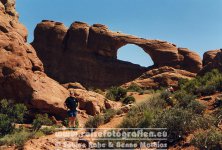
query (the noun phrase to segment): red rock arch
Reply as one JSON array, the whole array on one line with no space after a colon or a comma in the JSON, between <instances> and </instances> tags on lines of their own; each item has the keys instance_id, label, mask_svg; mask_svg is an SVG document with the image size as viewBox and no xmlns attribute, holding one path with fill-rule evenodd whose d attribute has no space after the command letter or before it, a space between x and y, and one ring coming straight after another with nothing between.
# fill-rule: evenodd
<instances>
[{"instance_id":1,"label":"red rock arch","mask_svg":"<svg viewBox=\"0 0 222 150\"><path fill-rule=\"evenodd\" d=\"M117 59L119 60L126 61L131 63L141 65L139 66L149 67L154 65L153 61L149 54L148 54L140 47L136 45L132 44L127 44L121 47L117 50Z\"/></svg>"}]
</instances>

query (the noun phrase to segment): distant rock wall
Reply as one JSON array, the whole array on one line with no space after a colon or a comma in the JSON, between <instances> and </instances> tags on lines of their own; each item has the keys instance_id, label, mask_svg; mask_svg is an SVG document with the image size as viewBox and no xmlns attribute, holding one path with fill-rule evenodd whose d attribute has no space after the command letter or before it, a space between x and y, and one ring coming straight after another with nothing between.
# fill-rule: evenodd
<instances>
[{"instance_id":1,"label":"distant rock wall","mask_svg":"<svg viewBox=\"0 0 222 150\"><path fill-rule=\"evenodd\" d=\"M106 88L115 85L120 85L135 79L151 68L156 68L164 66L170 66L179 69L183 69L191 72L196 73L202 68L202 61L199 55L185 48L177 48L175 44L172 44L165 41L155 40L149 40L117 32L112 32L105 25L97 24L90 26L88 24L81 22L75 22L68 28L61 23L52 21L45 20L40 23L37 26L34 33L34 40L32 44L36 50L39 57L42 61L44 65L46 74L61 83L73 82L76 81L81 83L85 86L90 87ZM149 54L155 64L149 68L145 68L128 62L117 60L117 53L118 49L127 44L134 44L142 48L145 52Z\"/></svg>"}]
</instances>

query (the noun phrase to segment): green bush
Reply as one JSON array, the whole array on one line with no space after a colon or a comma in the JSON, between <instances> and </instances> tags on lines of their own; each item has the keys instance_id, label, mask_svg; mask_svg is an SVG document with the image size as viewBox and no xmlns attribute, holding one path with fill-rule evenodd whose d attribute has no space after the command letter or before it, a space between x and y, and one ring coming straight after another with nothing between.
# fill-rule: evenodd
<instances>
[{"instance_id":1,"label":"green bush","mask_svg":"<svg viewBox=\"0 0 222 150\"><path fill-rule=\"evenodd\" d=\"M168 98L172 96L171 92L167 91L163 90L165 91L163 91L160 93L160 97L166 100Z\"/></svg>"},{"instance_id":2,"label":"green bush","mask_svg":"<svg viewBox=\"0 0 222 150\"><path fill-rule=\"evenodd\" d=\"M104 122L104 117L100 115L95 115L97 116L90 117L86 123L85 126L87 128L96 128L103 124Z\"/></svg>"},{"instance_id":3,"label":"green bush","mask_svg":"<svg viewBox=\"0 0 222 150\"><path fill-rule=\"evenodd\" d=\"M174 101L172 97L173 94L171 92L167 91L163 90L165 91L163 91L160 93L160 97L165 100L168 105L173 106L174 106Z\"/></svg>"},{"instance_id":4,"label":"green bush","mask_svg":"<svg viewBox=\"0 0 222 150\"><path fill-rule=\"evenodd\" d=\"M107 109L104 114L104 123L108 123L117 113L117 111L113 109Z\"/></svg>"},{"instance_id":5,"label":"green bush","mask_svg":"<svg viewBox=\"0 0 222 150\"><path fill-rule=\"evenodd\" d=\"M132 96L128 96L126 97L121 101L125 104L131 104L135 102L135 98Z\"/></svg>"},{"instance_id":6,"label":"green bush","mask_svg":"<svg viewBox=\"0 0 222 150\"><path fill-rule=\"evenodd\" d=\"M14 123L23 123L25 115L27 114L27 107L23 104L16 104L11 100L2 99L0 102L0 121L1 119L0 126L0 136L2 136L11 132L14 127L13 126Z\"/></svg>"},{"instance_id":7,"label":"green bush","mask_svg":"<svg viewBox=\"0 0 222 150\"><path fill-rule=\"evenodd\" d=\"M24 129L16 131L13 132L13 133L5 135L4 137L0 139L0 145L8 145L12 146L15 145L20 147L24 145L25 142L29 140L29 139L33 137L34 133Z\"/></svg>"},{"instance_id":8,"label":"green bush","mask_svg":"<svg viewBox=\"0 0 222 150\"><path fill-rule=\"evenodd\" d=\"M67 127L68 127L68 121L69 123L68 118L65 118L63 121L63 125ZM76 127L77 129L79 126L79 121L77 117L76 119L76 123L75 121Z\"/></svg>"},{"instance_id":9,"label":"green bush","mask_svg":"<svg viewBox=\"0 0 222 150\"><path fill-rule=\"evenodd\" d=\"M166 105L165 101L161 99L160 98L159 96L155 96L140 104L132 107L128 113L127 115L122 122L120 126L122 128L131 128L146 127L148 128L151 123L152 125L152 118L151 120L149 119L154 117L152 116L157 116L162 110Z\"/></svg>"},{"instance_id":10,"label":"green bush","mask_svg":"<svg viewBox=\"0 0 222 150\"><path fill-rule=\"evenodd\" d=\"M189 123L191 122L192 118L192 113L189 112L185 110L181 109L170 109L164 111L158 116L157 117L155 121L155 126L159 128L167 128L168 132L168 134L169 140L173 140L174 141L180 139L183 135L188 133L189 131Z\"/></svg>"},{"instance_id":11,"label":"green bush","mask_svg":"<svg viewBox=\"0 0 222 150\"><path fill-rule=\"evenodd\" d=\"M222 136L221 131L218 130L214 128L211 129L197 134L196 134L192 140L191 139L191 144L198 148L202 150L218 150L222 149Z\"/></svg>"},{"instance_id":12,"label":"green bush","mask_svg":"<svg viewBox=\"0 0 222 150\"><path fill-rule=\"evenodd\" d=\"M211 95L215 93L217 89L216 86L212 85L209 85L205 86L201 86L197 88L194 92L194 94L200 96L204 96Z\"/></svg>"},{"instance_id":13,"label":"green bush","mask_svg":"<svg viewBox=\"0 0 222 150\"><path fill-rule=\"evenodd\" d=\"M38 114L34 117L36 118L33 120L32 126L33 124L33 129L36 131L40 129L42 125L49 125L47 126L53 125L53 123L51 119L49 119L48 114L42 114L44 115L40 114Z\"/></svg>"},{"instance_id":14,"label":"green bush","mask_svg":"<svg viewBox=\"0 0 222 150\"><path fill-rule=\"evenodd\" d=\"M192 101L191 101L187 107L191 109L194 113L199 114L203 114L206 108L206 106L204 105L199 103L198 101L194 100Z\"/></svg>"},{"instance_id":15,"label":"green bush","mask_svg":"<svg viewBox=\"0 0 222 150\"><path fill-rule=\"evenodd\" d=\"M177 101L176 103L177 107L185 108L189 107L188 106L191 102L192 101L193 101L197 98L195 96L187 93L183 91L178 91L180 92L176 92L174 96Z\"/></svg>"},{"instance_id":16,"label":"green bush","mask_svg":"<svg viewBox=\"0 0 222 150\"><path fill-rule=\"evenodd\" d=\"M39 131L35 132L34 132L31 130L23 128L15 129L11 133L4 136L5 137L0 138L0 145L16 146L16 150L17 148L19 149L23 147L24 143L28 141L29 139L38 138L42 136L52 134L56 131L55 128L56 127L48 127L46 128L40 129Z\"/></svg>"},{"instance_id":17,"label":"green bush","mask_svg":"<svg viewBox=\"0 0 222 150\"><path fill-rule=\"evenodd\" d=\"M138 128L150 128L148 127L152 126L154 119L154 112L152 111L147 110L143 112L143 116L138 125Z\"/></svg>"},{"instance_id":18,"label":"green bush","mask_svg":"<svg viewBox=\"0 0 222 150\"><path fill-rule=\"evenodd\" d=\"M144 90L135 83L133 83L126 89L130 92L137 92L142 93L143 91Z\"/></svg>"},{"instance_id":19,"label":"green bush","mask_svg":"<svg viewBox=\"0 0 222 150\"><path fill-rule=\"evenodd\" d=\"M55 126L51 126L53 127L46 127L39 130L45 135L50 135L56 132L56 128L58 127Z\"/></svg>"},{"instance_id":20,"label":"green bush","mask_svg":"<svg viewBox=\"0 0 222 150\"><path fill-rule=\"evenodd\" d=\"M187 93L194 94L199 96L204 95L209 95L215 93L218 89L218 91L222 91L222 74L217 70L215 69L210 72L207 73L203 76L202 77L198 76L194 79L190 80L185 80L183 79L179 80L179 87L182 91L183 90L187 91Z\"/></svg>"},{"instance_id":21,"label":"green bush","mask_svg":"<svg viewBox=\"0 0 222 150\"><path fill-rule=\"evenodd\" d=\"M145 107L146 109L155 108L163 109L167 107L167 103L165 99L164 101L164 99L159 96L161 95L154 95L154 96L150 98L140 105L140 107Z\"/></svg>"},{"instance_id":22,"label":"green bush","mask_svg":"<svg viewBox=\"0 0 222 150\"><path fill-rule=\"evenodd\" d=\"M167 128L168 132L169 141L172 142L182 139L184 136L198 129L206 127L207 128L214 123L210 121L210 117L209 119L207 119L200 115L196 115L194 114L190 111L185 109L177 108L172 108L170 109L164 110L163 112L158 115L157 116L154 122L154 126L158 128Z\"/></svg>"},{"instance_id":23,"label":"green bush","mask_svg":"<svg viewBox=\"0 0 222 150\"><path fill-rule=\"evenodd\" d=\"M0 136L2 136L11 132L13 128L11 119L5 114L0 114Z\"/></svg>"},{"instance_id":24,"label":"green bush","mask_svg":"<svg viewBox=\"0 0 222 150\"><path fill-rule=\"evenodd\" d=\"M122 99L123 98L125 98L127 94L127 90L123 88L119 87L111 87L107 92L106 94L106 98L112 100L118 101Z\"/></svg>"}]
</instances>

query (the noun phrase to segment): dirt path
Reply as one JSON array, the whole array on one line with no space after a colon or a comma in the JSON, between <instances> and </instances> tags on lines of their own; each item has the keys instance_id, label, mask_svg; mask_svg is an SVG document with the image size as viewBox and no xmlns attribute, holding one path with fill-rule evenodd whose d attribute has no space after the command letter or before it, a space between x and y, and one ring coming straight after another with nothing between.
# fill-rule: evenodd
<instances>
[{"instance_id":1,"label":"dirt path","mask_svg":"<svg viewBox=\"0 0 222 150\"><path fill-rule=\"evenodd\" d=\"M30 140L25 144L24 149L25 150L52 150L57 148L56 144L60 145L65 148L65 144L66 146L68 145L67 149L76 149L75 147L76 139L79 139L79 135L87 131L83 129L82 129L78 131L63 130L65 131L58 131L60 132L55 134L37 138L39 139L34 139ZM118 126L122 121L124 117L124 115L119 115L121 116L116 116L115 118L111 119L111 121L106 124L102 125L98 128L97 128L95 132L93 132L94 135L98 135L96 134L101 131L105 132L109 130L108 128L114 128ZM84 140L93 141L97 138L96 137L90 138L93 136L88 135L84 135L83 138ZM64 134L64 137L62 138L58 138L59 133L63 134ZM70 136L71 134L71 138Z\"/></svg>"},{"instance_id":2,"label":"dirt path","mask_svg":"<svg viewBox=\"0 0 222 150\"><path fill-rule=\"evenodd\" d=\"M68 147L66 147L66 149L75 149L76 140L81 139L83 139L91 142L97 139L95 136L92 137L90 134L86 135L84 135L82 134L87 132L86 131L85 129L80 129L82 130L75 131L65 130L63 131L61 130L54 134L38 138L39 139L32 139L25 143L24 150L49 150L56 149L57 145L61 145L60 146L65 148L65 146L66 145L68 145ZM125 114L121 114L123 115L116 116L109 122L98 127L93 133L93 135L96 135L101 131L106 132L111 128L115 128L121 123L125 116ZM140 95L139 93L135 92L131 92L127 94L129 95L133 95L136 100L137 105L138 104L148 99L152 94L146 94ZM87 119L84 117L79 120L81 120L85 123ZM58 138L59 133L60 134L65 136L61 138ZM83 135L81 138L78 136ZM81 126L82 128L82 123Z\"/></svg>"}]
</instances>

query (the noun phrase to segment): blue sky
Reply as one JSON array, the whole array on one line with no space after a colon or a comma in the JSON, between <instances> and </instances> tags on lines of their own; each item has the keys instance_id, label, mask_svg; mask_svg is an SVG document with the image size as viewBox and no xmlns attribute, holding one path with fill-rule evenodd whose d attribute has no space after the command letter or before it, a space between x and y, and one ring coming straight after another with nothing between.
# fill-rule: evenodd
<instances>
[{"instance_id":1,"label":"blue sky","mask_svg":"<svg viewBox=\"0 0 222 150\"><path fill-rule=\"evenodd\" d=\"M63 22L66 26L70 26L71 23L75 21L81 21L86 22L89 24L99 23L107 25L112 31L120 31L124 33L130 34L149 39L156 39L165 40L174 43L179 47L186 47L197 52L202 56L205 51L215 49L222 48L222 0L26 0L17 0L17 10L20 15L20 21L28 28L29 34L29 42L33 41L33 31L37 23L41 22L41 20L48 19ZM153 63L149 56L139 47L132 45L128 45L118 50L118 59L125 60L145 66L149 66Z\"/></svg>"}]
</instances>

